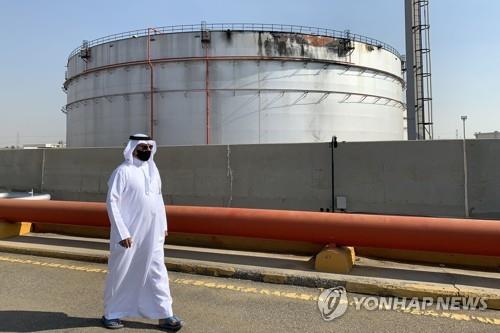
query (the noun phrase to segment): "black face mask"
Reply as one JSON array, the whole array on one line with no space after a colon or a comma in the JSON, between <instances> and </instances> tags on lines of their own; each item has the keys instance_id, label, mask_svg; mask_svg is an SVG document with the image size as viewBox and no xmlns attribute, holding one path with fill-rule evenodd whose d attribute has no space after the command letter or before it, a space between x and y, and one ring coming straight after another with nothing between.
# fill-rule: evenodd
<instances>
[{"instance_id":1,"label":"black face mask","mask_svg":"<svg viewBox=\"0 0 500 333\"><path fill-rule=\"evenodd\" d=\"M149 151L137 150L137 158L142 161L148 161L150 159L151 155L151 151Z\"/></svg>"}]
</instances>

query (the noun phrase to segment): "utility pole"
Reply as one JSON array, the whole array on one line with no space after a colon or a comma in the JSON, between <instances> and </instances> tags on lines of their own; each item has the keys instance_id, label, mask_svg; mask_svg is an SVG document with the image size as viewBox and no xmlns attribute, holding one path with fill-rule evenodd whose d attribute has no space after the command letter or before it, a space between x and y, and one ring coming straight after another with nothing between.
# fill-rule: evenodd
<instances>
[{"instance_id":1,"label":"utility pole","mask_svg":"<svg viewBox=\"0 0 500 333\"><path fill-rule=\"evenodd\" d=\"M464 179L464 197L465 217L468 218L469 216L469 212L468 193L468 176L467 165L466 144L466 136L465 123L467 119L467 116L461 116L461 120L463 121L463 157Z\"/></svg>"}]
</instances>

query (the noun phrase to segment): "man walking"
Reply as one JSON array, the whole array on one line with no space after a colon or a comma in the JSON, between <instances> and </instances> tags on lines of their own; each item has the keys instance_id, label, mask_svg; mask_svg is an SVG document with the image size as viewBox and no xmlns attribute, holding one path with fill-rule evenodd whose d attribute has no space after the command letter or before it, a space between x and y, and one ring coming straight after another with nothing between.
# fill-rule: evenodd
<instances>
[{"instance_id":1,"label":"man walking","mask_svg":"<svg viewBox=\"0 0 500 333\"><path fill-rule=\"evenodd\" d=\"M167 271L164 262L164 253L163 246L167 231L166 213L161 190L161 179L153 158L156 151L156 143L143 133L131 136L124 153L125 161L113 171L108 183L107 208L111 224L110 243L110 252L104 298L104 315L101 321L106 328L115 329L124 327L120 319L124 317L141 317L151 319L158 319L160 328L177 331L183 326L184 322L173 314Z\"/></svg>"}]
</instances>

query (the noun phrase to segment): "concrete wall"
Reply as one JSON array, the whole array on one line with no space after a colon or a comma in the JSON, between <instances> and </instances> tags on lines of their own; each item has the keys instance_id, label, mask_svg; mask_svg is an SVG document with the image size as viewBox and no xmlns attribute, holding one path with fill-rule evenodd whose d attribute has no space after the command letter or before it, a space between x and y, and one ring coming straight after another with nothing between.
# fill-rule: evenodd
<instances>
[{"instance_id":1,"label":"concrete wall","mask_svg":"<svg viewBox=\"0 0 500 333\"><path fill-rule=\"evenodd\" d=\"M471 140L467 146L468 155L469 195L470 200L469 204L472 216L479 216L495 218L500 218L500 140L492 140Z\"/></svg>"},{"instance_id":2,"label":"concrete wall","mask_svg":"<svg viewBox=\"0 0 500 333\"><path fill-rule=\"evenodd\" d=\"M328 143L278 144L257 145L160 147L156 160L163 178L165 201L170 204L223 206L306 210L316 211L331 207L331 150ZM335 169L335 196L347 196L347 211L357 212L441 216L464 216L463 154L461 141L434 141L430 142L387 142L341 143L334 151ZM107 188L107 180L113 169L122 161L121 148L79 148L75 149L15 150L0 150L0 187L8 190L41 191L49 193L57 200L104 201ZM500 140L469 140L467 144L469 175L469 206L473 217L500 218Z\"/></svg>"},{"instance_id":3,"label":"concrete wall","mask_svg":"<svg viewBox=\"0 0 500 333\"><path fill-rule=\"evenodd\" d=\"M464 197L463 154L461 141L436 141L432 142L412 141L405 142L359 143L340 144L336 152L336 178L335 195L347 195L347 206L349 211L359 211L396 214L451 216L464 216Z\"/></svg>"},{"instance_id":4,"label":"concrete wall","mask_svg":"<svg viewBox=\"0 0 500 333\"><path fill-rule=\"evenodd\" d=\"M40 190L42 175L43 150L4 150L0 149L0 189L6 189L14 191L31 191L32 187L36 191Z\"/></svg>"}]
</instances>

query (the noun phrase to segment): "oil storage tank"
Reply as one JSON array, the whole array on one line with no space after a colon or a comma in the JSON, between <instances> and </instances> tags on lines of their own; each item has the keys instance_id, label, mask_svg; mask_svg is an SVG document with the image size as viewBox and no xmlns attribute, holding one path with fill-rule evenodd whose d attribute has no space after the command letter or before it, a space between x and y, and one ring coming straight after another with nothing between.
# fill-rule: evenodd
<instances>
[{"instance_id":1,"label":"oil storage tank","mask_svg":"<svg viewBox=\"0 0 500 333\"><path fill-rule=\"evenodd\" d=\"M130 134L140 132L152 134L160 145L237 144L306 142L329 141L333 135L346 141L399 140L404 139L404 124L405 108L403 96L402 58L394 48L377 40L343 31L297 26L269 24L201 24L142 29L84 42L69 55L64 88L67 93L67 103L63 110L67 116L67 146L73 147L121 146Z\"/></svg>"}]
</instances>

